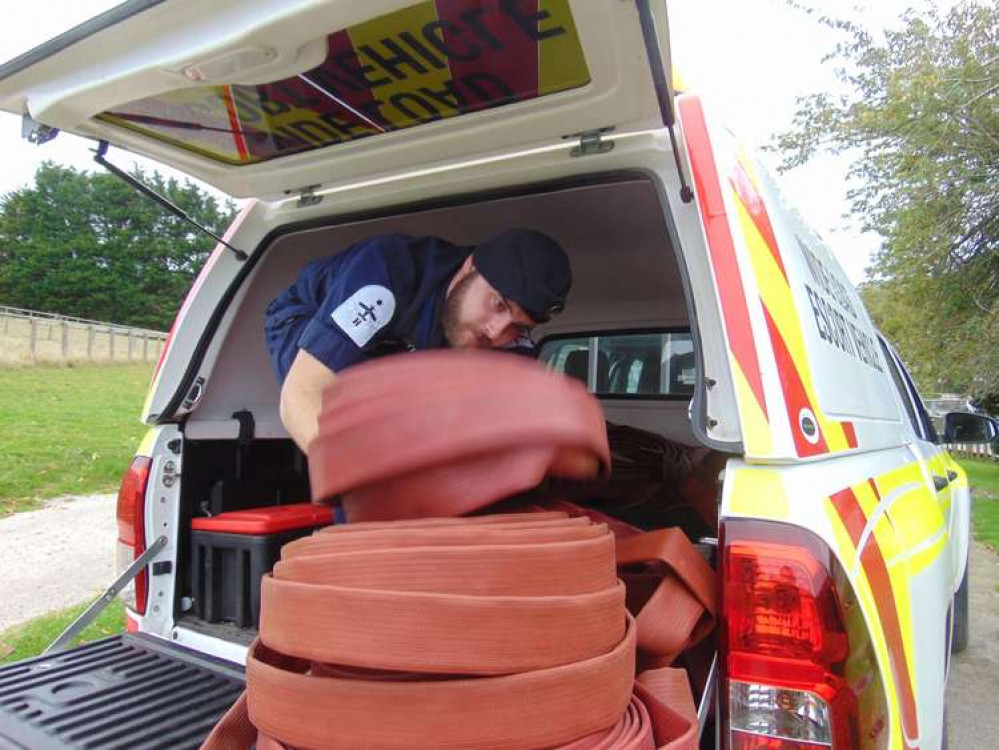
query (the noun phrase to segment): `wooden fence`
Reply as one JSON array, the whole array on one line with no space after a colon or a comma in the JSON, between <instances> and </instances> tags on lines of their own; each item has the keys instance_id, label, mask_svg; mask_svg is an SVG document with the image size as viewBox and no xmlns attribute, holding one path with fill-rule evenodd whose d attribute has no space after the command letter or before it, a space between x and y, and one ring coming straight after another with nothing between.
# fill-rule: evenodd
<instances>
[{"instance_id":1,"label":"wooden fence","mask_svg":"<svg viewBox=\"0 0 999 750\"><path fill-rule=\"evenodd\" d=\"M156 361L166 340L166 334L161 332L18 308L0 306L0 364L26 364L42 362L84 361L99 362Z\"/></svg>"},{"instance_id":2,"label":"wooden fence","mask_svg":"<svg viewBox=\"0 0 999 750\"><path fill-rule=\"evenodd\" d=\"M999 461L999 457L993 444L985 443L979 444L946 444L944 445L953 456L960 458L975 458L994 461Z\"/></svg>"}]
</instances>

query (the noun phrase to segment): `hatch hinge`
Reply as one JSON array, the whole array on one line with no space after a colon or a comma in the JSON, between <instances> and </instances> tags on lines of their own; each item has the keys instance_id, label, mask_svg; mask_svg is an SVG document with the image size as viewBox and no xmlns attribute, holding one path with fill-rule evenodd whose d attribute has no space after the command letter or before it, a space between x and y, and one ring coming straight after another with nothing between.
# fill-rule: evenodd
<instances>
[{"instance_id":1,"label":"hatch hinge","mask_svg":"<svg viewBox=\"0 0 999 750\"><path fill-rule=\"evenodd\" d=\"M297 204L298 208L313 206L322 202L323 197L316 194L316 190L321 187L321 184L313 184L301 188L285 191L289 195L298 194L299 198Z\"/></svg>"},{"instance_id":2,"label":"hatch hinge","mask_svg":"<svg viewBox=\"0 0 999 750\"><path fill-rule=\"evenodd\" d=\"M94 152L94 161L125 182L143 195L152 200L181 219L199 230L230 250L239 261L246 261L248 256L245 252L231 245L216 233L199 223L181 208L143 183L135 177L107 161L105 157L109 145L107 141L101 140Z\"/></svg>"},{"instance_id":3,"label":"hatch hinge","mask_svg":"<svg viewBox=\"0 0 999 750\"><path fill-rule=\"evenodd\" d=\"M569 153L570 157L578 157L589 156L608 152L614 148L614 140L605 139L604 135L613 131L613 125L593 130L585 131L564 136L565 139L578 139L578 145L572 148Z\"/></svg>"},{"instance_id":4,"label":"hatch hinge","mask_svg":"<svg viewBox=\"0 0 999 750\"><path fill-rule=\"evenodd\" d=\"M28 113L22 114L22 125L21 132L22 138L35 145L40 145L54 139L61 131L57 128L43 124L33 119Z\"/></svg>"}]
</instances>

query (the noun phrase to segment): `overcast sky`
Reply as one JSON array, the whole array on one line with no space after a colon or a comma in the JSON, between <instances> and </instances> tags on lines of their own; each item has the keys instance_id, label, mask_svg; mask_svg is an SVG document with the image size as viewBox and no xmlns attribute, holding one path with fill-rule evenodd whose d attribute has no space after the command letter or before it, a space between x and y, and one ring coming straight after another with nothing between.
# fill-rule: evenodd
<instances>
[{"instance_id":1,"label":"overcast sky","mask_svg":"<svg viewBox=\"0 0 999 750\"><path fill-rule=\"evenodd\" d=\"M749 148L761 146L791 123L795 97L834 86L832 67L821 63L822 56L834 46L837 37L800 12L789 8L785 0L667 0L670 16L673 58L689 89L699 91ZM876 236L860 234L843 215L847 212L845 170L842 160L824 156L780 179L784 193L827 240L854 282L862 281L869 256L879 246ZM31 3L7 3L0 29L0 60L5 61L118 3L107 0L49 0L36 6ZM0 112L0 153L4 157L0 178L0 195L31 183L36 167L44 158L83 169L92 167L89 142L65 134L39 148L20 139L20 119ZM953 0L812 0L815 6L855 20L874 31L892 24L906 7L952 6ZM128 164L120 151L116 161ZM763 156L765 163L774 163L773 157Z\"/></svg>"}]
</instances>

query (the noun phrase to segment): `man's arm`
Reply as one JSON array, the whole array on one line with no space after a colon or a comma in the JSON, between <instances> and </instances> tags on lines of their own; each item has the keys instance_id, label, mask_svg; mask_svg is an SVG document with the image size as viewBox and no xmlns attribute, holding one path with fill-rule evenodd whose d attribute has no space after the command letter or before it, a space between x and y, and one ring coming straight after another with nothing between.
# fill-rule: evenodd
<instances>
[{"instance_id":1,"label":"man's arm","mask_svg":"<svg viewBox=\"0 0 999 750\"><path fill-rule=\"evenodd\" d=\"M337 375L318 359L304 349L299 349L281 389L280 402L280 417L289 434L302 451L306 452L309 442L318 434L318 418L321 408L323 391L335 382Z\"/></svg>"}]
</instances>

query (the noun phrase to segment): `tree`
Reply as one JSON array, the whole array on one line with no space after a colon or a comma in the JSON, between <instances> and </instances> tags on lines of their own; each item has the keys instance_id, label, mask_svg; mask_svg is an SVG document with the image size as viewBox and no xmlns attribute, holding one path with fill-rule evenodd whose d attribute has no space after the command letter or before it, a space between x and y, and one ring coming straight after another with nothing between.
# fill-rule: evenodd
<instances>
[{"instance_id":1,"label":"tree","mask_svg":"<svg viewBox=\"0 0 999 750\"><path fill-rule=\"evenodd\" d=\"M80 171L45 161L36 172L34 185L8 194L0 200L0 300L9 305L160 330L168 328L193 279L216 242L169 213L111 174ZM165 180L159 173L146 174L136 168L133 174L182 208L197 221L221 234L235 210L230 200L223 205L188 181Z\"/></svg>"},{"instance_id":2,"label":"tree","mask_svg":"<svg viewBox=\"0 0 999 750\"><path fill-rule=\"evenodd\" d=\"M802 164L821 148L852 159L849 173L856 187L849 192L852 210L866 229L879 233L884 241L869 270L871 280L863 291L878 325L894 340L923 388L934 390L954 389L976 394L999 392L999 192L995 187L999 178L999 0L968 0L945 13L908 11L880 39L849 21L818 15L814 9L791 2L843 36L843 40L829 55L843 89L841 93L816 93L800 99L792 128L775 139L786 169Z\"/></svg>"}]
</instances>

